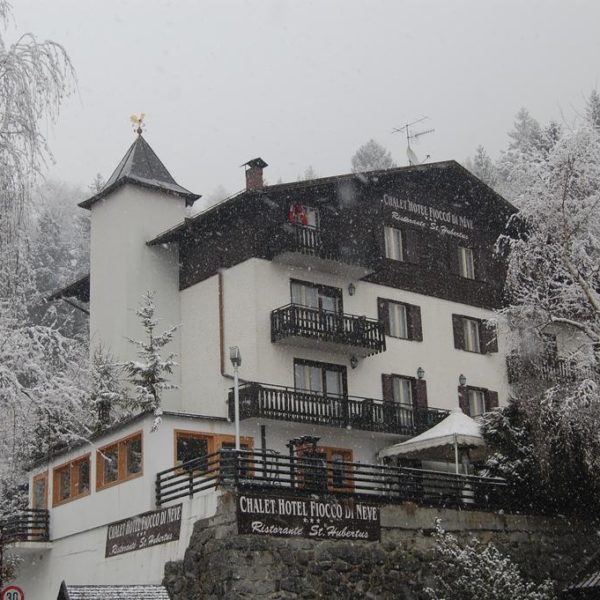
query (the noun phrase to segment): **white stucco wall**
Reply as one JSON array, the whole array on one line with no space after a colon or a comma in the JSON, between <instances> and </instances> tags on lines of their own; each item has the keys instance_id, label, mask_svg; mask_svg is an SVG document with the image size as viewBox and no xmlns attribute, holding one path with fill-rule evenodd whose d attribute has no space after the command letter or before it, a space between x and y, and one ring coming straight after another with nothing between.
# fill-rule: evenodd
<instances>
[{"instance_id":1,"label":"white stucco wall","mask_svg":"<svg viewBox=\"0 0 600 600\"><path fill-rule=\"evenodd\" d=\"M127 339L144 339L143 330L135 313L145 292L155 291L156 316L159 320L158 332L180 323L178 280L178 253L176 245L149 247L145 243L160 233L182 221L185 214L185 199L137 186L126 184L91 207L90 318L91 353L98 345L110 351L118 361L136 358L136 349ZM177 410L179 393L174 391L164 394L168 407ZM167 350L180 354L179 331ZM173 382L180 383L180 369L176 367L173 377Z\"/></svg>"},{"instance_id":2,"label":"white stucco wall","mask_svg":"<svg viewBox=\"0 0 600 600\"><path fill-rule=\"evenodd\" d=\"M419 366L425 370L429 406L448 409L458 406L458 380L460 373L466 376L468 385L498 391L501 404L508 396L504 338L500 335L498 353L478 354L455 349L452 325L452 313L483 319L496 318L493 311L439 299L362 281L352 281L356 286L355 296L350 296L346 290L351 280L342 276L286 266L259 259L252 259L223 272L225 368L231 374L228 352L229 345L239 345L243 359L239 377L246 380L293 387L293 359L300 358L346 365L348 377L348 391L350 395L378 399L382 398L381 373L391 373L415 377ZM423 328L423 342L418 342L386 337L387 351L361 360L355 370L350 367L351 348L341 353L320 349L318 342L308 347L270 342L270 311L290 303L290 282L293 278L342 288L345 313L377 318L377 297L420 305ZM220 376L218 305L218 285L216 276L182 291L183 410L225 416L226 407L225 400L231 381Z\"/></svg>"}]
</instances>

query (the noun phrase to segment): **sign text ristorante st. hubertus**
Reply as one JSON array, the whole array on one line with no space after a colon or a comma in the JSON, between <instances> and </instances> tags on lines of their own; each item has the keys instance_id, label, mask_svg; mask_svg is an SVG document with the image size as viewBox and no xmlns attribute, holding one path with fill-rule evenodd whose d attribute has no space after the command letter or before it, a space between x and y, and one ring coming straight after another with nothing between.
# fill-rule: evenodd
<instances>
[{"instance_id":1,"label":"sign text ristorante st. hubertus","mask_svg":"<svg viewBox=\"0 0 600 600\"><path fill-rule=\"evenodd\" d=\"M145 513L107 525L106 556L109 557L169 542L178 540L180 536L182 504Z\"/></svg>"},{"instance_id":2,"label":"sign text ristorante st. hubertus","mask_svg":"<svg viewBox=\"0 0 600 600\"><path fill-rule=\"evenodd\" d=\"M474 228L473 219L446 210L442 210L432 206L418 203L408 199L399 198L385 193L382 198L383 205L391 209L391 219L421 228L426 228L444 235L448 235L462 239L469 239L469 234ZM466 230L466 233L458 229Z\"/></svg>"},{"instance_id":3,"label":"sign text ristorante st. hubertus","mask_svg":"<svg viewBox=\"0 0 600 600\"><path fill-rule=\"evenodd\" d=\"M243 534L268 535L288 537L293 536L332 539L349 539L371 541L380 540L379 506L347 500L340 501L327 498L263 496L240 494L237 500L238 533Z\"/></svg>"}]
</instances>

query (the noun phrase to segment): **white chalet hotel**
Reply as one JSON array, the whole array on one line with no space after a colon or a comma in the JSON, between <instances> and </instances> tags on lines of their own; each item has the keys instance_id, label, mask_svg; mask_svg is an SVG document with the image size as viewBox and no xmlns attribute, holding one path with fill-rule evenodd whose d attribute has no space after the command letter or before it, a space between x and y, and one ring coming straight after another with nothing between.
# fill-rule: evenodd
<instances>
[{"instance_id":1,"label":"white chalet hotel","mask_svg":"<svg viewBox=\"0 0 600 600\"><path fill-rule=\"evenodd\" d=\"M177 353L178 366L173 377L178 389L164 393L162 425L152 433L153 414L143 414L104 432L86 444L57 451L50 460L33 466L31 474L31 508L49 511L48 539L16 542L9 550L24 557L16 582L30 600L55 599L61 584L161 584L165 561L182 560L195 521L214 514L222 485L173 495L156 477L163 470L176 479L210 472L210 455L234 446L233 372L228 349L237 345L242 356L239 391L242 447L264 457L310 456L317 467L300 482L319 481L321 493L333 493L349 486L349 464L381 465L380 451L430 429L456 408L473 417L506 401L508 385L502 335L497 335L494 310L501 306L504 269L492 250L514 207L454 161L267 186L263 185L264 160L257 158L246 163L246 190L190 218L189 208L199 196L178 185L140 133L102 190L79 206L91 212L91 268L89 276L58 292L53 298L74 297L89 303L91 351L100 344L121 361L137 358L128 338L141 339L144 335L136 313L145 292L154 291L159 330L179 326L168 351ZM127 532L114 523L162 507L173 508L164 519L182 522L172 541L132 550L117 544L109 552L110 538ZM454 472L454 463L412 460L411 467ZM262 471L257 463L242 472L247 479ZM197 460L188 470L177 465Z\"/></svg>"}]
</instances>

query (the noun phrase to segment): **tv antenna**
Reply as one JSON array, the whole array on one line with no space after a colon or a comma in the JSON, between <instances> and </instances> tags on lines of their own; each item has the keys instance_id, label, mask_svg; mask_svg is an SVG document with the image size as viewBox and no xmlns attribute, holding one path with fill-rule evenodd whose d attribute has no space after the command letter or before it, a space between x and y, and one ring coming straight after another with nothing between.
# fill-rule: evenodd
<instances>
[{"instance_id":1,"label":"tv antenna","mask_svg":"<svg viewBox=\"0 0 600 600\"><path fill-rule=\"evenodd\" d=\"M419 160L411 147L411 139L415 142L422 136L436 131L433 128L421 131L413 132L411 128L419 123L429 119L428 115L423 117L412 122L404 125L399 128L393 128L392 133L405 133L407 142L407 153L409 165L414 165L419 164ZM429 158L429 154L426 159Z\"/></svg>"}]
</instances>

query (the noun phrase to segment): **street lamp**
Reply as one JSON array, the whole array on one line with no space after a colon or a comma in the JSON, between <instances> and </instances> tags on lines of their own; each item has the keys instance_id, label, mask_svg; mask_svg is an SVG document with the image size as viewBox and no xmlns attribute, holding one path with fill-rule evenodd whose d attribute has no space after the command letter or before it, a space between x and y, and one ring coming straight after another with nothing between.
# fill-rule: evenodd
<instances>
[{"instance_id":1,"label":"street lamp","mask_svg":"<svg viewBox=\"0 0 600 600\"><path fill-rule=\"evenodd\" d=\"M240 450L240 433L239 400L239 379L238 370L242 363L241 353L238 346L230 347L230 360L233 366L234 372L234 412L235 434L235 448L238 453Z\"/></svg>"}]
</instances>

